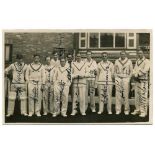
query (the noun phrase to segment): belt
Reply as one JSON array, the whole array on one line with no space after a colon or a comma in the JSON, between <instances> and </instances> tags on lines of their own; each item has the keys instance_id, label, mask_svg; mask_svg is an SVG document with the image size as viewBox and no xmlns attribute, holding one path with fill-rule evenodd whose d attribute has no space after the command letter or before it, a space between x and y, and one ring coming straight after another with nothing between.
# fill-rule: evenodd
<instances>
[{"instance_id":1,"label":"belt","mask_svg":"<svg viewBox=\"0 0 155 155\"><path fill-rule=\"evenodd\" d=\"M41 84L41 82L39 81L31 80L30 82L34 84Z\"/></svg>"},{"instance_id":2,"label":"belt","mask_svg":"<svg viewBox=\"0 0 155 155\"><path fill-rule=\"evenodd\" d=\"M129 77L122 77L118 76L116 77L122 79L127 78L131 78Z\"/></svg>"},{"instance_id":3,"label":"belt","mask_svg":"<svg viewBox=\"0 0 155 155\"><path fill-rule=\"evenodd\" d=\"M138 79L141 81L148 81L148 79Z\"/></svg>"},{"instance_id":4,"label":"belt","mask_svg":"<svg viewBox=\"0 0 155 155\"><path fill-rule=\"evenodd\" d=\"M49 84L47 83L53 84L55 82L51 81L46 81L45 84Z\"/></svg>"},{"instance_id":5,"label":"belt","mask_svg":"<svg viewBox=\"0 0 155 155\"><path fill-rule=\"evenodd\" d=\"M10 83L13 84L27 84L25 83Z\"/></svg>"}]
</instances>

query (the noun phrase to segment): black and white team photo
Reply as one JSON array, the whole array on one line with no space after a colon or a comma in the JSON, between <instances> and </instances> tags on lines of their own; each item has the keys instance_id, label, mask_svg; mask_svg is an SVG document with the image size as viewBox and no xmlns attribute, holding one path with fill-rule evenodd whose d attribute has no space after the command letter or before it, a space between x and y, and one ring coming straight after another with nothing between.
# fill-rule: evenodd
<instances>
[{"instance_id":1,"label":"black and white team photo","mask_svg":"<svg viewBox=\"0 0 155 155\"><path fill-rule=\"evenodd\" d=\"M152 120L152 45L152 30L106 30L76 30L60 31L56 30L28 31L17 30L13 31L4 31L4 101L3 105L4 123L9 124L9 123L24 124L28 123L35 124L53 124L57 123L64 124L77 124L75 123L86 124L88 123L93 124L118 124L116 123L130 124L134 123L149 124Z\"/></svg>"}]
</instances>

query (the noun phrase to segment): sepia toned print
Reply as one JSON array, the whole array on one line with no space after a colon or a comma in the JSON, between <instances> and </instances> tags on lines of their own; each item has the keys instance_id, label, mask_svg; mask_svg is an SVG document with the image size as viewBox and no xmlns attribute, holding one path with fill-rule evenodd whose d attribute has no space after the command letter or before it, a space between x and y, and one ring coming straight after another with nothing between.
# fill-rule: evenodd
<instances>
[{"instance_id":1,"label":"sepia toned print","mask_svg":"<svg viewBox=\"0 0 155 155\"><path fill-rule=\"evenodd\" d=\"M4 31L4 95L4 124L63 124L152 124L152 46L152 30L106 30L101 30L26 30L8 30Z\"/></svg>"}]
</instances>

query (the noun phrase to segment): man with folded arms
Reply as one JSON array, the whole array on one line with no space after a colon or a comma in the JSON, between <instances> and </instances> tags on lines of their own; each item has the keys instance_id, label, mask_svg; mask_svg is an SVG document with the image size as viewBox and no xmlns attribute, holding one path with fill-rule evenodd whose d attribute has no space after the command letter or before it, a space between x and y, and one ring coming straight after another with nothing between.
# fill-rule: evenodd
<instances>
[{"instance_id":1,"label":"man with folded arms","mask_svg":"<svg viewBox=\"0 0 155 155\"><path fill-rule=\"evenodd\" d=\"M137 53L138 57L139 57L137 61L136 62L133 72L133 76L134 76L136 82L135 85L135 107L136 109L130 114L135 115L140 115L138 116L143 117L147 116L148 102L148 89L149 75L150 65L150 61L147 59L146 59L142 50L138 50Z\"/></svg>"}]
</instances>

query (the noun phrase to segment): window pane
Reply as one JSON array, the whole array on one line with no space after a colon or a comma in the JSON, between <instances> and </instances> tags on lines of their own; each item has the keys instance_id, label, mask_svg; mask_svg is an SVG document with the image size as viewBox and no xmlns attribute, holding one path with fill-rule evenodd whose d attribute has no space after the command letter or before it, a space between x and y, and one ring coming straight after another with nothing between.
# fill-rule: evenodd
<instances>
[{"instance_id":1,"label":"window pane","mask_svg":"<svg viewBox=\"0 0 155 155\"><path fill-rule=\"evenodd\" d=\"M134 40L133 39L129 39L129 47L134 47Z\"/></svg>"},{"instance_id":2,"label":"window pane","mask_svg":"<svg viewBox=\"0 0 155 155\"><path fill-rule=\"evenodd\" d=\"M113 47L113 33L101 33L100 36L100 47Z\"/></svg>"},{"instance_id":3,"label":"window pane","mask_svg":"<svg viewBox=\"0 0 155 155\"><path fill-rule=\"evenodd\" d=\"M134 36L134 33L129 33L129 36L132 37Z\"/></svg>"},{"instance_id":4,"label":"window pane","mask_svg":"<svg viewBox=\"0 0 155 155\"><path fill-rule=\"evenodd\" d=\"M85 37L85 33L81 33L81 37L84 38Z\"/></svg>"},{"instance_id":5,"label":"window pane","mask_svg":"<svg viewBox=\"0 0 155 155\"><path fill-rule=\"evenodd\" d=\"M150 44L150 33L139 33L139 45L142 46L149 46Z\"/></svg>"},{"instance_id":6,"label":"window pane","mask_svg":"<svg viewBox=\"0 0 155 155\"><path fill-rule=\"evenodd\" d=\"M9 61L10 59L10 46L5 46L5 61Z\"/></svg>"},{"instance_id":7,"label":"window pane","mask_svg":"<svg viewBox=\"0 0 155 155\"><path fill-rule=\"evenodd\" d=\"M125 34L123 33L116 33L115 38L115 47L125 47Z\"/></svg>"},{"instance_id":8,"label":"window pane","mask_svg":"<svg viewBox=\"0 0 155 155\"><path fill-rule=\"evenodd\" d=\"M85 40L81 40L81 47L85 47Z\"/></svg>"},{"instance_id":9,"label":"window pane","mask_svg":"<svg viewBox=\"0 0 155 155\"><path fill-rule=\"evenodd\" d=\"M90 43L89 41L89 46L94 48L95 47L99 48L98 47L99 40L98 36L98 33L90 33L90 38L89 39Z\"/></svg>"}]
</instances>

